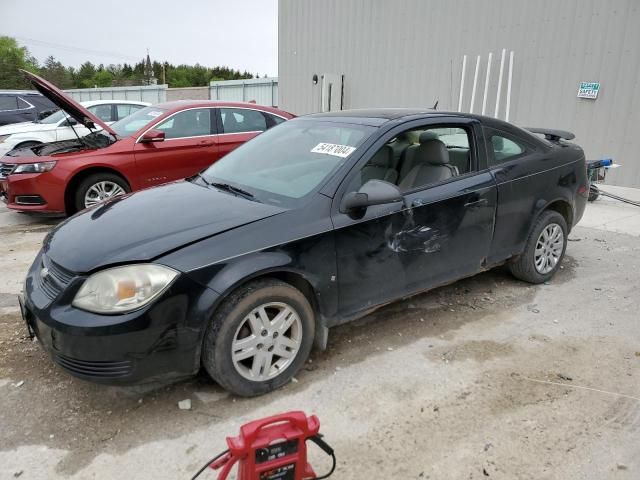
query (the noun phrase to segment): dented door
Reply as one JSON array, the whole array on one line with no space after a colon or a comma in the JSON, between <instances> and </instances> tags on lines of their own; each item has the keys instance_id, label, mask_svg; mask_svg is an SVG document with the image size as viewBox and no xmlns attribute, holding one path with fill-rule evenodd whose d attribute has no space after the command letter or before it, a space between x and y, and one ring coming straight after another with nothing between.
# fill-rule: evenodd
<instances>
[{"instance_id":1,"label":"dented door","mask_svg":"<svg viewBox=\"0 0 640 480\"><path fill-rule=\"evenodd\" d=\"M496 186L489 172L485 171L440 185L409 194L405 199L407 207L403 212L404 225L394 233L390 244L401 253L406 270L407 291L410 293L434 287L481 271L489 253L493 232L497 198Z\"/></svg>"},{"instance_id":2,"label":"dented door","mask_svg":"<svg viewBox=\"0 0 640 480\"><path fill-rule=\"evenodd\" d=\"M490 174L486 171L481 173L408 194L403 204L385 205L369 207L364 217L358 220L340 212L334 216L339 294L339 306L342 315L349 315L403 296L434 287L480 271L488 254L493 232L497 196L495 184Z\"/></svg>"}]
</instances>

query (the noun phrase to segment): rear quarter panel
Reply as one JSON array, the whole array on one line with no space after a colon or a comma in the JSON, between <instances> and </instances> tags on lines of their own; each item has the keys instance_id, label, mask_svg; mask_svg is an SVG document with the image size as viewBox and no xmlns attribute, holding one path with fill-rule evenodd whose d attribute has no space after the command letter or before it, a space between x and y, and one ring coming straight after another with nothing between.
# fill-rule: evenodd
<instances>
[{"instance_id":1,"label":"rear quarter panel","mask_svg":"<svg viewBox=\"0 0 640 480\"><path fill-rule=\"evenodd\" d=\"M584 153L579 147L571 144L553 146L546 151L536 151L526 157L518 159L492 167L491 171L498 186L498 204L494 236L491 254L489 258L490 263L498 263L522 252L529 234L538 216L551 204L558 201L565 201L571 208L571 218L567 227L571 228L581 218L587 200L583 195L586 182L586 171Z\"/></svg>"}]
</instances>

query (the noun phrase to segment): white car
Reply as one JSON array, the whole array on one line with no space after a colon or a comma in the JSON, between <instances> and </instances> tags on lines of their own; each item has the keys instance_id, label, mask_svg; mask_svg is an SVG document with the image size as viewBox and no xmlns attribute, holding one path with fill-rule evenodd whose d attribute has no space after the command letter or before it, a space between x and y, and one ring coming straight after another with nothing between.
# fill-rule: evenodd
<instances>
[{"instance_id":1,"label":"white car","mask_svg":"<svg viewBox=\"0 0 640 480\"><path fill-rule=\"evenodd\" d=\"M0 127L0 157L13 149L26 147L44 143L76 138L76 134L81 137L89 134L90 130L70 117L63 110L58 111L38 121L16 123ZM96 100L92 101L80 102L88 110L106 123L110 124L127 116L151 104L146 102L122 100Z\"/></svg>"}]
</instances>

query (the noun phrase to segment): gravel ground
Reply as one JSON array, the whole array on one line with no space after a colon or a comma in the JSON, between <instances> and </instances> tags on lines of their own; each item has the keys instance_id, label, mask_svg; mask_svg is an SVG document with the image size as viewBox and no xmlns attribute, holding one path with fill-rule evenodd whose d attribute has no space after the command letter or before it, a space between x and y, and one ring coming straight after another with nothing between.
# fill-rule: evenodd
<instances>
[{"instance_id":1,"label":"gravel ground","mask_svg":"<svg viewBox=\"0 0 640 480\"><path fill-rule=\"evenodd\" d=\"M14 301L26 269L54 219L27 217L1 209L0 219L0 478L71 478L189 478L203 462L224 448L224 436L236 434L239 426L249 420L292 409L318 413L326 439L336 450L339 464L333 479L393 478L414 479L635 479L640 478L640 339L637 309L640 298L640 243L637 236L578 226L572 233L564 266L549 285L532 286L516 281L502 268L388 306L357 322L332 330L327 352L316 352L294 383L272 394L255 399L233 398L203 375L177 384L125 388L105 387L74 379L55 367L36 342L29 341ZM316 471L322 472L329 464L322 454L314 454ZM191 398L192 410L179 410L177 403ZM212 472L201 478L216 478Z\"/></svg>"}]
</instances>

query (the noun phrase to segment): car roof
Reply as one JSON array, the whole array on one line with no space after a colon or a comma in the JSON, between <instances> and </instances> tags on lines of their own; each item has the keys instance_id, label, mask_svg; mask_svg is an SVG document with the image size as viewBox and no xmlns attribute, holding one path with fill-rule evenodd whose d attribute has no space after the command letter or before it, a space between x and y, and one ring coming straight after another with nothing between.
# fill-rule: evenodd
<instances>
[{"instance_id":1,"label":"car roof","mask_svg":"<svg viewBox=\"0 0 640 480\"><path fill-rule=\"evenodd\" d=\"M504 131L527 139L531 142L547 146L547 143L543 142L541 138L524 128L519 127L511 123L492 117L462 112L438 111L431 108L370 108L368 109L354 109L310 114L298 118L302 120L307 119L321 119L329 121L358 124L379 127L388 122L408 117L412 119L447 118L457 117L477 120L485 126Z\"/></svg>"},{"instance_id":2,"label":"car roof","mask_svg":"<svg viewBox=\"0 0 640 480\"><path fill-rule=\"evenodd\" d=\"M43 96L39 92L30 90L0 90L0 95L20 95L39 96Z\"/></svg>"},{"instance_id":3,"label":"car roof","mask_svg":"<svg viewBox=\"0 0 640 480\"><path fill-rule=\"evenodd\" d=\"M177 100L156 104L153 106L170 111L176 111L187 108L202 107L204 108L209 107L228 107L247 108L271 112L278 114L287 113L276 108L249 102L235 102L216 100Z\"/></svg>"},{"instance_id":4,"label":"car roof","mask_svg":"<svg viewBox=\"0 0 640 480\"><path fill-rule=\"evenodd\" d=\"M350 123L359 123L374 126L380 126L390 121L401 119L405 117L415 117L430 118L449 117L472 118L477 120L484 124L500 128L504 126L514 127L513 125L495 118L480 115L461 112L442 111L438 111L431 108L370 108L368 109L354 109L310 114L299 118L308 118L331 119L335 121L344 121Z\"/></svg>"},{"instance_id":5,"label":"car roof","mask_svg":"<svg viewBox=\"0 0 640 480\"><path fill-rule=\"evenodd\" d=\"M149 102L135 101L131 100L117 99L110 99L106 100L95 100L83 101L79 103L86 107L98 105L109 104L127 104L148 106L151 105Z\"/></svg>"}]
</instances>

